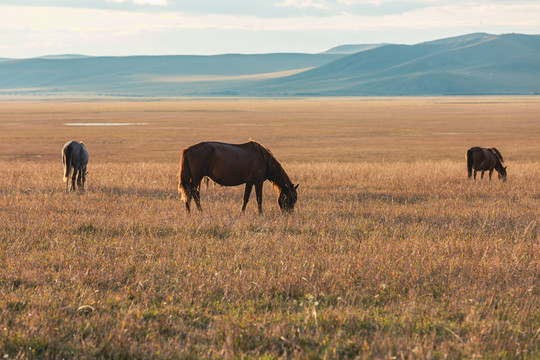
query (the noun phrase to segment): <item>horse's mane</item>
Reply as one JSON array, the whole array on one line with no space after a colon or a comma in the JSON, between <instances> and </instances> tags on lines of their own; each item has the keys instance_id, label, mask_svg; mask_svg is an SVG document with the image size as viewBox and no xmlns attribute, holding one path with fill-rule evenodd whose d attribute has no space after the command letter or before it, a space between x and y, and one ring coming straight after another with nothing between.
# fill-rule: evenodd
<instances>
[{"instance_id":1,"label":"horse's mane","mask_svg":"<svg viewBox=\"0 0 540 360\"><path fill-rule=\"evenodd\" d=\"M250 139L249 143L262 154L267 167L267 175L269 180L275 185L279 187L286 185L291 185L291 182L288 176L279 162L273 155L271 151L264 146L258 142Z\"/></svg>"},{"instance_id":2,"label":"horse's mane","mask_svg":"<svg viewBox=\"0 0 540 360\"><path fill-rule=\"evenodd\" d=\"M504 161L504 160L502 156L499 151L495 148L494 147L492 148L487 149L492 152L499 160L502 164Z\"/></svg>"}]
</instances>

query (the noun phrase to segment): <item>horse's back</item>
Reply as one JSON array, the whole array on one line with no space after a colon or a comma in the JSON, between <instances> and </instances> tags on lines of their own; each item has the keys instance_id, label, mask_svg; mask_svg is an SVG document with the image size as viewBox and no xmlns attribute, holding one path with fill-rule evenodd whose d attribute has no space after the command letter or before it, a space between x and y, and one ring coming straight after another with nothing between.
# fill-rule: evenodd
<instances>
[{"instance_id":1,"label":"horse's back","mask_svg":"<svg viewBox=\"0 0 540 360\"><path fill-rule=\"evenodd\" d=\"M495 165L494 155L493 152L488 149L476 146L470 148L467 153L467 156L471 158L471 160L469 160L476 170L488 170L492 169Z\"/></svg>"},{"instance_id":2,"label":"horse's back","mask_svg":"<svg viewBox=\"0 0 540 360\"><path fill-rule=\"evenodd\" d=\"M243 153L251 149L251 142L240 144L223 143L223 142L210 141L208 142L203 142L190 146L188 149L199 152L212 152L235 153Z\"/></svg>"},{"instance_id":3,"label":"horse's back","mask_svg":"<svg viewBox=\"0 0 540 360\"><path fill-rule=\"evenodd\" d=\"M188 148L191 156L196 156L207 161L214 160L224 163L234 162L242 162L248 160L253 160L253 159L257 153L253 148L250 143L238 144L233 144L218 142L202 142Z\"/></svg>"},{"instance_id":4,"label":"horse's back","mask_svg":"<svg viewBox=\"0 0 540 360\"><path fill-rule=\"evenodd\" d=\"M202 142L188 148L189 158L192 173L197 178L207 176L219 184L227 186L233 186L248 182L263 181L266 174L264 166L264 160L250 142L242 144L233 144L218 142Z\"/></svg>"},{"instance_id":5,"label":"horse's back","mask_svg":"<svg viewBox=\"0 0 540 360\"><path fill-rule=\"evenodd\" d=\"M486 149L476 146L475 147L471 147L467 152L468 156L471 156L474 161L475 162L482 161L486 156L488 154Z\"/></svg>"},{"instance_id":6,"label":"horse's back","mask_svg":"<svg viewBox=\"0 0 540 360\"><path fill-rule=\"evenodd\" d=\"M71 156L71 161L73 165L77 165L77 167L82 168L86 167L88 163L89 159L89 155L87 150L83 143L81 143L73 140L66 143L63 148L63 153L66 154L70 148Z\"/></svg>"},{"instance_id":7,"label":"horse's back","mask_svg":"<svg viewBox=\"0 0 540 360\"><path fill-rule=\"evenodd\" d=\"M474 146L469 149L467 153L475 155L479 155L483 154L484 150L482 147Z\"/></svg>"}]
</instances>

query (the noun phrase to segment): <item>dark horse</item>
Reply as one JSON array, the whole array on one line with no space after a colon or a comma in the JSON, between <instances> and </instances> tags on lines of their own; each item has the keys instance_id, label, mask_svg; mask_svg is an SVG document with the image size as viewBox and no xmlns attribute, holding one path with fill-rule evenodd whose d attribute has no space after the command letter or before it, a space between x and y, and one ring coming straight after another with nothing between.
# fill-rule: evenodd
<instances>
[{"instance_id":1,"label":"dark horse","mask_svg":"<svg viewBox=\"0 0 540 360\"><path fill-rule=\"evenodd\" d=\"M489 148L473 147L468 150L466 154L468 174L469 179L472 175L472 171L474 168L474 179L476 180L477 171L481 171L481 178L483 179L484 175L484 171L489 171L489 179L491 179L494 168L498 173L498 177L504 181L506 181L507 176L506 169L503 165L504 160L499 151L495 148Z\"/></svg>"},{"instance_id":2,"label":"dark horse","mask_svg":"<svg viewBox=\"0 0 540 360\"><path fill-rule=\"evenodd\" d=\"M75 191L75 182L77 179L77 184L80 190L84 190L84 185L87 173L87 166L89 158L87 150L82 142L73 141L69 141L63 146L62 153L62 159L64 170L64 181L66 184L66 191L68 191L71 183L71 190Z\"/></svg>"},{"instance_id":3,"label":"dark horse","mask_svg":"<svg viewBox=\"0 0 540 360\"><path fill-rule=\"evenodd\" d=\"M278 192L278 204L282 211L292 211L297 200L297 185L293 185L291 181L281 165L269 150L257 142L251 141L243 144L232 144L216 142L203 142L192 146L183 150L180 162L179 181L178 188L188 212L190 211L190 203L193 198L199 210L203 211L200 204L200 183L205 175L218 184L225 186L235 186L246 183L242 209L244 212L254 185L255 187L259 213L262 213L262 195L263 181L268 180L274 184Z\"/></svg>"}]
</instances>

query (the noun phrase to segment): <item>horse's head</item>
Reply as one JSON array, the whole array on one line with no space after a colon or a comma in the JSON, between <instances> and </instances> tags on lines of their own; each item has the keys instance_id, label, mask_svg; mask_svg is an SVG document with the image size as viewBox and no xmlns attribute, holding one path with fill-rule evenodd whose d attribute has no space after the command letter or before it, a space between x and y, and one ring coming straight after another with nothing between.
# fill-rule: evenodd
<instances>
[{"instance_id":1,"label":"horse's head","mask_svg":"<svg viewBox=\"0 0 540 360\"><path fill-rule=\"evenodd\" d=\"M294 210L294 206L297 200L297 189L299 184L296 185L292 184L290 185L285 185L281 190L278 199L278 204L283 212L290 212Z\"/></svg>"},{"instance_id":2,"label":"horse's head","mask_svg":"<svg viewBox=\"0 0 540 360\"><path fill-rule=\"evenodd\" d=\"M501 166L499 170L498 168L498 178L501 179L506 182L507 180L507 173L506 171L507 167L505 167Z\"/></svg>"}]
</instances>

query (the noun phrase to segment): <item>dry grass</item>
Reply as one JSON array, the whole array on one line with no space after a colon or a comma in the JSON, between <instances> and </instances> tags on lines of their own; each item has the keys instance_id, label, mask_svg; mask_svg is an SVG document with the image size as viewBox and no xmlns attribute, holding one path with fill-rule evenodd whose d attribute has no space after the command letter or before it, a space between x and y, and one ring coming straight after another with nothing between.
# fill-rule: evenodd
<instances>
[{"instance_id":1,"label":"dry grass","mask_svg":"<svg viewBox=\"0 0 540 360\"><path fill-rule=\"evenodd\" d=\"M403 100L398 102L373 100L364 102L319 100L329 106L324 114L317 101L273 102L100 103L48 104L8 103L4 109L0 182L0 355L9 358L149 358L294 357L317 358L537 358L540 354L540 302L539 181L538 143L531 142L540 129L538 122L516 119L509 125L498 121L491 139L469 145L497 145L509 160L509 182L467 181L462 145L457 155L441 160L461 139L443 135L400 137L392 142L389 128L400 128L393 116L406 107L416 133L457 132L455 126L431 123L432 117L445 117L430 106L434 100ZM220 130L208 125L225 121L226 113L205 111L205 118L186 125L174 116L187 107L251 109L257 119L275 118L257 138L274 151L295 183L300 182L298 207L290 217L279 213L272 187L265 185L263 216L257 215L253 198L245 215L240 215L242 188L211 187L202 190L203 213L185 214L176 192L179 149L197 141L194 134L204 128L217 136ZM80 116L90 108L113 107L119 112L109 120L138 121L124 116L129 107L136 114L152 107L147 134L136 129L83 129L84 136L75 136L59 124L32 130L32 120L47 118L44 108L57 106L65 119ZM91 155L86 193L64 194L59 153L65 138L85 139ZM50 162L47 150L33 152L43 157L18 160L5 148L20 151L25 127L40 149L55 148ZM328 130L340 114L338 104L350 104L349 131L337 129L333 139ZM494 99L495 107L528 114L530 100ZM382 133L371 135L370 145L360 142L361 152L345 139L380 126ZM387 106L388 123L356 122L354 113L363 118L368 108L376 108L381 119ZM447 120L453 110L476 114L477 102L452 104L446 99L444 106ZM115 137L124 146L119 154L106 154L95 142L106 143ZM479 130L484 119L462 114L455 121ZM333 149L325 156L326 141L347 153L348 159L338 158ZM304 132L311 137L301 139L302 120L319 119ZM286 121L292 130L285 139L274 138ZM394 155L381 163L376 161L383 145ZM518 154L510 145L531 150L530 158ZM222 127L223 138L232 138L234 133ZM432 152L433 140L439 140L440 152ZM410 159L410 149L424 157ZM168 131L160 132L160 124L170 124ZM160 105L167 114L159 119ZM245 126L256 130L255 122ZM135 145L135 154L126 150Z\"/></svg>"},{"instance_id":2,"label":"dry grass","mask_svg":"<svg viewBox=\"0 0 540 360\"><path fill-rule=\"evenodd\" d=\"M198 142L212 140L240 143L252 138L261 142L271 149L281 161L319 162L324 161L344 161L349 162L446 160L463 161L465 151L473 145L496 146L512 161L538 161L540 157L540 125L540 99L536 97L503 98L484 97L480 98L412 98L270 100L185 100L173 102L0 102L0 160L58 160L61 148L67 139L82 139L90 150L91 162L115 161L178 162L181 149ZM64 123L108 123L145 123L138 126L103 127L65 126Z\"/></svg>"}]
</instances>

